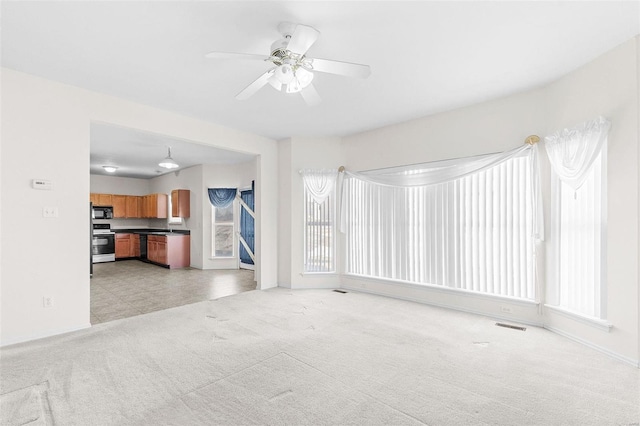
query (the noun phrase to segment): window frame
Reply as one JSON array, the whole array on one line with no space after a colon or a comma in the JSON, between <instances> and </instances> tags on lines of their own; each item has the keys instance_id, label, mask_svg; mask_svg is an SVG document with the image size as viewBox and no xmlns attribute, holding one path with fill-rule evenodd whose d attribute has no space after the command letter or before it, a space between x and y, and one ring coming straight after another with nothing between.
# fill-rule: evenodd
<instances>
[{"instance_id":1,"label":"window frame","mask_svg":"<svg viewBox=\"0 0 640 426\"><path fill-rule=\"evenodd\" d=\"M530 161L530 152L526 151L496 166L504 170L492 168L479 172L483 174L471 179L471 175L447 182L419 187L400 187L385 190L383 184L377 194L367 187L374 184L348 182L344 189L350 192L344 200L347 215L351 214L353 194L358 193L377 209L388 195L382 192L394 191L393 200L399 200L395 207L388 205L391 213L369 217L359 206L355 206L355 215L363 215L370 221L385 220L380 232L373 236L368 232L356 228L369 225L352 224L348 215L346 221L344 271L345 275L408 285L417 288L426 287L503 299L529 304L538 304L540 296L535 277L535 238L532 231L535 226L534 201L535 197L534 180L534 163ZM506 279L507 286L496 291L495 278L491 289L488 280L476 280L476 270L469 259L484 258L488 253L479 253L476 247L470 248L478 236L488 235L489 226L478 226L486 221L485 212L475 216L469 209L489 205L489 199L507 203L523 184L527 193L516 200L519 204L518 215L515 219L525 233L525 239L519 241L519 268ZM429 255L431 263L416 267L406 265L418 265L404 254L433 252L435 246L420 245L420 251L416 251L406 244L400 246L388 245L392 260L372 269L372 259L386 256L379 251L371 251L364 257L357 255L349 257L351 252L359 253L364 251L363 247L375 246L357 241L360 235L368 235L380 247L380 238L392 241L411 241L411 234L405 234L407 227L396 227L404 216L414 220L408 225L421 227L423 239L428 237L430 231L441 237L440 242L451 253L459 253L445 264L442 257ZM439 227L431 224L435 217L428 203L423 205L426 216L415 213L416 209L398 210L398 206L406 202L426 203L428 198L439 200L446 193L449 197L445 204L449 206L448 216L439 216L439 220L451 224L444 237ZM365 172L371 174L413 174L422 170L437 169L449 164L456 164L459 159L409 165ZM505 195L499 195L495 187L481 196L474 188L485 186L490 173L498 173L490 178L502 190L516 167L519 174L519 180L505 187ZM505 204L500 205L492 214L499 228L503 228L501 218ZM516 272L526 277L525 285L514 286ZM499 247L494 238L493 246L501 252L506 250L501 243L503 237L513 238L502 232ZM493 258L498 261L501 270L505 254ZM493 261L492 276L501 276ZM488 277L488 268L484 268L481 275ZM473 160L482 156L464 157ZM357 240L349 241L353 233ZM479 246L486 246L486 239ZM466 256L463 260L460 253Z\"/></svg>"},{"instance_id":2,"label":"window frame","mask_svg":"<svg viewBox=\"0 0 640 426\"><path fill-rule=\"evenodd\" d=\"M562 185L565 185L551 167L550 174L551 198L550 215L551 229L550 248L547 262L548 268L549 299L546 306L557 312L562 312L564 315L593 322L597 324L607 324L607 329L611 327L607 320L607 261L607 203L607 184L608 180L607 159L607 142L605 141L602 146L599 156L594 162L588 173L593 173L596 162L600 167L600 221L599 286L599 299L597 303L599 307L599 315L592 315L573 308L563 303L561 295L563 290L561 275L562 262L560 261L561 227ZM579 188L578 192L583 188Z\"/></svg>"},{"instance_id":3,"label":"window frame","mask_svg":"<svg viewBox=\"0 0 640 426\"><path fill-rule=\"evenodd\" d=\"M308 236L308 211L309 203L318 204L309 194L305 186L303 190L303 225L302 229L303 237L302 273L302 275L332 275L337 274L337 231L336 216L337 210L336 205L337 195L336 197L337 188L337 184L334 184L334 187L327 199L319 206L321 206L329 202L330 208L328 215L330 224L329 227L331 233L330 236L331 243L329 249L330 260L331 266L330 270L325 270L321 271L315 270L307 270L308 251L309 247Z\"/></svg>"},{"instance_id":4,"label":"window frame","mask_svg":"<svg viewBox=\"0 0 640 426\"><path fill-rule=\"evenodd\" d=\"M233 215L233 220L230 222L216 222L215 214L218 207L211 205L211 218L210 216L211 230L210 259L239 259L237 252L237 234L236 236L237 228L237 199L234 199L232 203L231 203ZM216 255L215 247L216 239L216 226L231 226L232 230L232 246L231 255L229 256Z\"/></svg>"}]
</instances>

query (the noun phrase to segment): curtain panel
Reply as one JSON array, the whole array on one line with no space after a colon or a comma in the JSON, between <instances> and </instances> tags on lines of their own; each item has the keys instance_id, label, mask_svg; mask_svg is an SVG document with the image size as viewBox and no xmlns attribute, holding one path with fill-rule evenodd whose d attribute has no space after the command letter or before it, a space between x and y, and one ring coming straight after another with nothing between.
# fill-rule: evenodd
<instances>
[{"instance_id":1,"label":"curtain panel","mask_svg":"<svg viewBox=\"0 0 640 426\"><path fill-rule=\"evenodd\" d=\"M584 122L570 129L564 129L545 137L545 146L552 168L562 182L566 183L575 191L579 189L584 182L593 163L598 157L605 142L611 125L610 121L603 117Z\"/></svg>"},{"instance_id":2,"label":"curtain panel","mask_svg":"<svg viewBox=\"0 0 640 426\"><path fill-rule=\"evenodd\" d=\"M224 208L228 206L232 203L236 196L237 192L237 188L209 188L208 191L209 199L211 203L214 207L220 208Z\"/></svg>"},{"instance_id":3,"label":"curtain panel","mask_svg":"<svg viewBox=\"0 0 640 426\"><path fill-rule=\"evenodd\" d=\"M313 199L316 203L321 204L326 200L335 188L338 175L338 169L303 169L301 172L305 188L307 192Z\"/></svg>"}]
</instances>

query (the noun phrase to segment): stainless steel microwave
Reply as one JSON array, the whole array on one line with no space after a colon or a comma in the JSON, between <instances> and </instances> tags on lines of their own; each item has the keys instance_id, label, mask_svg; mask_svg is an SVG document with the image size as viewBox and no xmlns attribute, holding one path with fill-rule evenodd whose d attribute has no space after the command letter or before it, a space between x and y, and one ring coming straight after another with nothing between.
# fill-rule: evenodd
<instances>
[{"instance_id":1,"label":"stainless steel microwave","mask_svg":"<svg viewBox=\"0 0 640 426\"><path fill-rule=\"evenodd\" d=\"M113 207L109 206L93 206L92 211L92 218L95 219L112 219L113 217Z\"/></svg>"}]
</instances>

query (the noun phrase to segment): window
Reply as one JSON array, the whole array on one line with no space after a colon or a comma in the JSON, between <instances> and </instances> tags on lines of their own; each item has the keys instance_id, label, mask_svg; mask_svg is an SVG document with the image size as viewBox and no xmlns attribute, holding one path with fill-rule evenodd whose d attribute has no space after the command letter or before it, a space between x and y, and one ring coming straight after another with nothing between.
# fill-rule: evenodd
<instances>
[{"instance_id":1,"label":"window","mask_svg":"<svg viewBox=\"0 0 640 426\"><path fill-rule=\"evenodd\" d=\"M226 207L220 208L212 206L212 256L217 257L234 257L234 242L235 238L234 227L234 210L235 202L233 202Z\"/></svg>"},{"instance_id":2,"label":"window","mask_svg":"<svg viewBox=\"0 0 640 426\"><path fill-rule=\"evenodd\" d=\"M345 271L349 274L420 284L440 286L469 291L535 301L534 240L533 236L534 208L531 161L529 155L518 155L490 168L450 181L428 185L404 187L380 185L355 178L345 179L346 245ZM443 164L435 163L427 167L405 167L395 174L412 175L444 169Z\"/></svg>"},{"instance_id":3,"label":"window","mask_svg":"<svg viewBox=\"0 0 640 426\"><path fill-rule=\"evenodd\" d=\"M551 211L553 255L551 284L552 292L550 303L573 312L600 319L606 318L604 304L604 276L603 271L604 251L603 247L605 224L606 189L606 144L591 167L583 184L575 191L565 183L552 170L552 202Z\"/></svg>"},{"instance_id":4,"label":"window","mask_svg":"<svg viewBox=\"0 0 640 426\"><path fill-rule=\"evenodd\" d=\"M335 272L335 190L321 203L317 203L305 187L304 196L304 215L305 219L304 232L304 271L308 273L330 273Z\"/></svg>"}]
</instances>

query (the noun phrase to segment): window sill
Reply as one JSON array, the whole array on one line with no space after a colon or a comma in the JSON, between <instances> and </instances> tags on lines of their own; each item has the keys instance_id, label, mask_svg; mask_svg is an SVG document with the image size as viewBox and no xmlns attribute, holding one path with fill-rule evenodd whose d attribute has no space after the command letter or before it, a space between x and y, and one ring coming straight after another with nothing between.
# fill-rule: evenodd
<instances>
[{"instance_id":1,"label":"window sill","mask_svg":"<svg viewBox=\"0 0 640 426\"><path fill-rule=\"evenodd\" d=\"M209 257L209 260L222 260L237 259L233 256L212 256L214 257Z\"/></svg>"},{"instance_id":2,"label":"window sill","mask_svg":"<svg viewBox=\"0 0 640 426\"><path fill-rule=\"evenodd\" d=\"M454 294L466 297L470 297L488 300L499 300L518 305L530 307L539 305L539 302L534 300L509 296L467 290L439 285L418 283L394 279L376 277L372 277L364 275L346 273L342 275L348 279L365 280L369 280L386 284L391 284L412 289L426 289L437 292L449 294Z\"/></svg>"},{"instance_id":3,"label":"window sill","mask_svg":"<svg viewBox=\"0 0 640 426\"><path fill-rule=\"evenodd\" d=\"M606 320L588 316L560 307L546 304L543 306L551 311L565 317L593 327L602 331L609 332L613 326L610 322Z\"/></svg>"},{"instance_id":4,"label":"window sill","mask_svg":"<svg viewBox=\"0 0 640 426\"><path fill-rule=\"evenodd\" d=\"M300 275L303 276L338 276L341 275L336 272L301 272Z\"/></svg>"}]
</instances>

